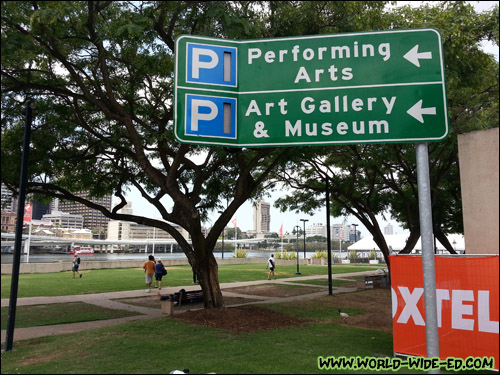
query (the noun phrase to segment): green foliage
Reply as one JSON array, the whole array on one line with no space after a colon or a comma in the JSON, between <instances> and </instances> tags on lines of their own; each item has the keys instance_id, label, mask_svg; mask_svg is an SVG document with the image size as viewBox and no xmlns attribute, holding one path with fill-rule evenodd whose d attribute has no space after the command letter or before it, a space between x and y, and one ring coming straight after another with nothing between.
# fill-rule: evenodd
<instances>
[{"instance_id":1,"label":"green foliage","mask_svg":"<svg viewBox=\"0 0 500 375\"><path fill-rule=\"evenodd\" d=\"M237 249L235 253L234 255L233 253L233 257L238 258L247 258L248 256L248 251L247 251L243 249Z\"/></svg>"},{"instance_id":2,"label":"green foliage","mask_svg":"<svg viewBox=\"0 0 500 375\"><path fill-rule=\"evenodd\" d=\"M295 260L297 256L296 257L296 252L290 251L292 252L288 252L287 250L284 250L282 253L278 252L275 254L275 258L277 259L288 260Z\"/></svg>"},{"instance_id":3,"label":"green foliage","mask_svg":"<svg viewBox=\"0 0 500 375\"><path fill-rule=\"evenodd\" d=\"M111 219L131 221L157 227L166 231L174 237L200 273L208 275L200 281L213 288L211 301L216 305L221 301L221 293L217 290L216 271L213 250L220 233L239 207L247 200L261 193L272 169L288 151L284 149L253 149L237 150L181 145L173 137L173 102L175 39L182 34L205 35L238 39L261 37L265 33L266 21L257 4L228 2L61 2L49 1L39 2L18 1L1 3L2 114L1 161L3 182L13 190L18 189L25 105L29 101L36 103L31 141L27 192L47 197L77 201L98 210ZM125 194L132 188L137 189L161 219L122 214L73 195L82 191L88 192L90 198L111 194L119 199L119 208L126 204ZM207 235L202 230L210 210L224 210L221 219L216 221ZM182 229L189 233L193 241L186 241Z\"/></svg>"},{"instance_id":4,"label":"green foliage","mask_svg":"<svg viewBox=\"0 0 500 375\"><path fill-rule=\"evenodd\" d=\"M449 136L445 141L429 144L429 150L434 232L451 253L453 249L446 239L445 234L463 231L458 156L457 135L471 131L497 127L499 122L498 107L499 98L498 77L498 62L481 50L480 42L486 38L498 45L498 6L491 11L479 14L467 2L456 2L426 3L418 8L408 6L394 9L387 13L382 22L390 21L391 28L408 29L422 27L433 27L438 29L443 37L443 46L446 74L450 130ZM418 208L415 145L409 144L364 145L298 149L288 158L287 163L277 174L289 186L296 189L276 202L277 207L311 213L324 205L325 175L330 178L331 214L335 217L353 215L369 230L388 263L389 250L376 216L388 213L410 231L410 237L403 252L411 250L420 236L420 226L418 218Z\"/></svg>"},{"instance_id":5,"label":"green foliage","mask_svg":"<svg viewBox=\"0 0 500 375\"><path fill-rule=\"evenodd\" d=\"M327 257L327 252L325 251L316 251L312 256L313 259L326 259Z\"/></svg>"}]
</instances>

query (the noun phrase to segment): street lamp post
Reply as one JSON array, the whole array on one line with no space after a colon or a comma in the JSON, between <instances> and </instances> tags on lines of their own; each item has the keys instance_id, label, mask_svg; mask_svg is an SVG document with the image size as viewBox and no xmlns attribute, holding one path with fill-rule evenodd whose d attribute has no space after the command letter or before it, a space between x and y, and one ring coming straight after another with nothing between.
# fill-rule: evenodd
<instances>
[{"instance_id":1,"label":"street lamp post","mask_svg":"<svg viewBox=\"0 0 500 375\"><path fill-rule=\"evenodd\" d=\"M224 238L225 226L222 233L222 259L224 259Z\"/></svg>"},{"instance_id":2,"label":"street lamp post","mask_svg":"<svg viewBox=\"0 0 500 375\"><path fill-rule=\"evenodd\" d=\"M222 259L224 259L224 239L225 225L222 232ZM218 211L219 214L223 214L223 212L222 211Z\"/></svg>"},{"instance_id":3,"label":"street lamp post","mask_svg":"<svg viewBox=\"0 0 500 375\"><path fill-rule=\"evenodd\" d=\"M296 274L298 275L302 274L299 271L299 264L298 247L298 241L299 233L301 229L298 225L294 227L294 231L296 231L297 239L296 244L296 248L297 266L297 270Z\"/></svg>"},{"instance_id":4,"label":"street lamp post","mask_svg":"<svg viewBox=\"0 0 500 375\"><path fill-rule=\"evenodd\" d=\"M354 239L355 241L353 242L357 242L357 232L356 227L357 229L358 224L352 224L352 225L354 228L355 239Z\"/></svg>"},{"instance_id":5,"label":"street lamp post","mask_svg":"<svg viewBox=\"0 0 500 375\"><path fill-rule=\"evenodd\" d=\"M301 219L299 220L303 222L304 234L304 259L306 259L306 234L305 223L309 220L307 219Z\"/></svg>"}]
</instances>

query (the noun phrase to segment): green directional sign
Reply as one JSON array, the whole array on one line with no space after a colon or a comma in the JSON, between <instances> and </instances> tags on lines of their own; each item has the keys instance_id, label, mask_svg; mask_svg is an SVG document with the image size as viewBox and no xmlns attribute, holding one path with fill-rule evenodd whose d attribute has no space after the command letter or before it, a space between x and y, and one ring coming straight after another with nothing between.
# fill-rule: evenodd
<instances>
[{"instance_id":1,"label":"green directional sign","mask_svg":"<svg viewBox=\"0 0 500 375\"><path fill-rule=\"evenodd\" d=\"M441 37L438 31L431 29L416 29L244 41L235 41L183 35L176 40L175 109L175 136L181 142L186 143L243 147L265 147L276 146L441 141L449 134Z\"/></svg>"}]
</instances>

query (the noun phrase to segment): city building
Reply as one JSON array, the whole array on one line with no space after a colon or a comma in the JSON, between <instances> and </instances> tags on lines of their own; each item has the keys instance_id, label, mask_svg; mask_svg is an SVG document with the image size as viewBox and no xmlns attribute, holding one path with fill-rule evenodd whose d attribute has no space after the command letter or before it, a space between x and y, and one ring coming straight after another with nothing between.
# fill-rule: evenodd
<instances>
[{"instance_id":1,"label":"city building","mask_svg":"<svg viewBox=\"0 0 500 375\"><path fill-rule=\"evenodd\" d=\"M393 232L393 227L389 222L384 228L384 235L391 235L395 234Z\"/></svg>"},{"instance_id":2,"label":"city building","mask_svg":"<svg viewBox=\"0 0 500 375\"><path fill-rule=\"evenodd\" d=\"M149 240L158 239L172 239L173 237L167 232L157 228L126 221L116 220L109 220L107 232L108 233L107 240L138 240L151 239ZM186 239L186 233L182 228L181 232ZM180 227L176 229L181 229Z\"/></svg>"},{"instance_id":3,"label":"city building","mask_svg":"<svg viewBox=\"0 0 500 375\"><path fill-rule=\"evenodd\" d=\"M263 201L259 201L254 204L253 211L253 228L258 238L259 237L270 232L270 224L271 220L270 211L271 204Z\"/></svg>"},{"instance_id":4,"label":"city building","mask_svg":"<svg viewBox=\"0 0 500 375\"><path fill-rule=\"evenodd\" d=\"M67 229L62 233L62 237L66 238L87 239L91 239L93 238L92 233L89 229L82 228L82 229L73 230L71 229Z\"/></svg>"},{"instance_id":5,"label":"city building","mask_svg":"<svg viewBox=\"0 0 500 375\"><path fill-rule=\"evenodd\" d=\"M32 219L35 220L40 220L43 216L44 215L50 213L51 210L50 205L51 205L49 201L43 201L39 199L34 199L33 203L32 214Z\"/></svg>"},{"instance_id":6,"label":"city building","mask_svg":"<svg viewBox=\"0 0 500 375\"><path fill-rule=\"evenodd\" d=\"M326 237L326 226L320 223L313 223L313 224L307 227L306 228L306 237L312 237L319 236L327 238Z\"/></svg>"},{"instance_id":7,"label":"city building","mask_svg":"<svg viewBox=\"0 0 500 375\"><path fill-rule=\"evenodd\" d=\"M13 211L3 210L1 210L1 231L11 233L15 232L16 222L17 213Z\"/></svg>"},{"instance_id":8,"label":"city building","mask_svg":"<svg viewBox=\"0 0 500 375\"><path fill-rule=\"evenodd\" d=\"M351 227L351 225L337 224L333 224L330 228L330 232L331 240L336 241L341 239L344 241L351 241L351 236L354 240L354 228ZM315 223L306 228L306 237L313 236L318 236L327 237L327 226L319 223ZM360 233L357 230L358 238Z\"/></svg>"},{"instance_id":9,"label":"city building","mask_svg":"<svg viewBox=\"0 0 500 375\"><path fill-rule=\"evenodd\" d=\"M43 215L42 218L43 221L51 221L54 227L65 228L76 228L80 229L84 227L84 219L82 215L76 214L71 214L66 212L56 211L51 212L53 213Z\"/></svg>"},{"instance_id":10,"label":"city building","mask_svg":"<svg viewBox=\"0 0 500 375\"><path fill-rule=\"evenodd\" d=\"M119 220L109 220L107 228L107 240L134 240L172 239L173 237L166 231L153 227L132 222ZM119 210L117 213L133 215L132 202L127 202L127 205ZM173 226L181 233L184 238L189 239L189 235L187 231L180 227L174 224L170 224Z\"/></svg>"},{"instance_id":11,"label":"city building","mask_svg":"<svg viewBox=\"0 0 500 375\"><path fill-rule=\"evenodd\" d=\"M83 224L83 228L94 229L101 229L104 233L104 237L106 237L106 233L110 219L105 216L100 212L90 208L80 203L76 202L60 200L55 199L52 204L52 210L66 212L72 214L77 214L82 216L84 221ZM93 203L103 206L109 210L112 210L112 195L108 195L101 198L88 198L88 192L81 192L74 195L90 200Z\"/></svg>"},{"instance_id":12,"label":"city building","mask_svg":"<svg viewBox=\"0 0 500 375\"><path fill-rule=\"evenodd\" d=\"M17 209L17 199L13 197L13 194L2 182L1 187L1 209L7 211L11 211L15 212Z\"/></svg>"},{"instance_id":13,"label":"city building","mask_svg":"<svg viewBox=\"0 0 500 375\"><path fill-rule=\"evenodd\" d=\"M356 230L356 226L352 225L353 229L350 231L349 236L349 242L355 243L356 242L361 239L361 232L358 230Z\"/></svg>"}]
</instances>

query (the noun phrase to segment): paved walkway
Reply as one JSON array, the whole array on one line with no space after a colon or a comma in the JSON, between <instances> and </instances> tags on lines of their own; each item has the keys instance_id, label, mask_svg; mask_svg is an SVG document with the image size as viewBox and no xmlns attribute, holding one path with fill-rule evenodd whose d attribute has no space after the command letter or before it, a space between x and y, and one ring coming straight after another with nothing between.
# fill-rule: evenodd
<instances>
[{"instance_id":1,"label":"paved walkway","mask_svg":"<svg viewBox=\"0 0 500 375\"><path fill-rule=\"evenodd\" d=\"M36 297L18 298L17 306L37 305L58 303L83 302L107 308L120 310L135 311L137 315L122 318L67 324L21 328L14 328L14 341L30 339L34 338L79 332L83 330L88 330L140 320L163 317L161 309L137 306L115 301L119 299L133 298L149 296L143 289L139 290L93 294L47 297ZM300 284L300 281L316 279L327 279L327 275L308 276L271 280L260 280L245 282L220 283L223 296L245 298L253 301L232 306L265 303L275 303L292 301L296 299L313 298L325 295L329 287L311 284ZM318 288L318 292L289 297L269 297L229 292L223 289L267 284L270 283L301 285ZM174 293L183 287L186 291L199 289L199 285L190 285L188 286L164 287L161 291L163 295ZM374 271L359 272L331 275L335 279L345 279L351 276L374 274ZM342 288L334 287L332 293L340 293L353 291L357 288ZM1 299L1 307L9 306L9 299ZM1 343L5 343L6 330L1 330ZM157 290L153 289L151 293L156 294Z\"/></svg>"}]
</instances>

